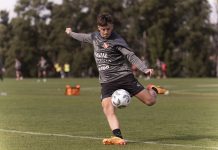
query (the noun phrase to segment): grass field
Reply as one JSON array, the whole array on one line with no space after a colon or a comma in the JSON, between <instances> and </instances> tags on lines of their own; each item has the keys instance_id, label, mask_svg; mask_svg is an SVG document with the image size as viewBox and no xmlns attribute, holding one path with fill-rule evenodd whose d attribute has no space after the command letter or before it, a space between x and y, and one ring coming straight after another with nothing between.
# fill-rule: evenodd
<instances>
[{"instance_id":1,"label":"grass field","mask_svg":"<svg viewBox=\"0 0 218 150\"><path fill-rule=\"evenodd\" d=\"M130 141L127 146L106 146L101 143L103 138L112 136L105 118L102 112L99 97L100 88L97 78L92 79L50 79L45 83L41 82L37 84L36 79L26 79L22 81L16 81L13 79L5 79L4 82L0 82L0 150L105 150L110 149L143 150L218 150L218 79L175 79L140 81L145 85L152 82L153 83L162 85L170 89L170 93L167 97L162 95L158 97L158 103L151 107L147 107L134 98L128 108L116 110L120 120L123 136ZM81 84L81 92L80 96L64 96L65 84Z\"/></svg>"}]
</instances>

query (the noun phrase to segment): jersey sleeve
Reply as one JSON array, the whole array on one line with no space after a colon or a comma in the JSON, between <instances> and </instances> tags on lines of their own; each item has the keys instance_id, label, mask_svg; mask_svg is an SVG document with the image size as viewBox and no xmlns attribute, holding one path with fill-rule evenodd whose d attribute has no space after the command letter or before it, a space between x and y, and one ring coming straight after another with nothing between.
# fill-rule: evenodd
<instances>
[{"instance_id":1,"label":"jersey sleeve","mask_svg":"<svg viewBox=\"0 0 218 150\"><path fill-rule=\"evenodd\" d=\"M126 57L129 62L137 67L140 71L145 72L146 72L146 71L148 67L135 55L135 53L126 48L121 46L117 46L117 49Z\"/></svg>"},{"instance_id":2,"label":"jersey sleeve","mask_svg":"<svg viewBox=\"0 0 218 150\"><path fill-rule=\"evenodd\" d=\"M71 31L70 36L79 41L92 44L92 39L91 34L79 33L72 32Z\"/></svg>"}]
</instances>

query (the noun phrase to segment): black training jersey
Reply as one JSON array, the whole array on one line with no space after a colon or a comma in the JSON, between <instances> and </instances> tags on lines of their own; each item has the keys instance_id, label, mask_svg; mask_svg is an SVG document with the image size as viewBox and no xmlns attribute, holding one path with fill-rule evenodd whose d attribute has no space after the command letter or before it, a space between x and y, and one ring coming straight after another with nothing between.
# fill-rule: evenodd
<instances>
[{"instance_id":1,"label":"black training jersey","mask_svg":"<svg viewBox=\"0 0 218 150\"><path fill-rule=\"evenodd\" d=\"M137 68L143 72L145 72L147 68L143 62L134 54L126 43L123 38L120 37L117 33L113 32L112 33L110 37L106 39L101 37L99 32L96 32L88 34L71 32L70 35L74 38L82 42L86 42L94 45L94 56L97 66L99 73L99 79L100 83L106 83L114 81L129 74L132 74L131 68L131 64L133 64L137 66Z\"/></svg>"}]
</instances>

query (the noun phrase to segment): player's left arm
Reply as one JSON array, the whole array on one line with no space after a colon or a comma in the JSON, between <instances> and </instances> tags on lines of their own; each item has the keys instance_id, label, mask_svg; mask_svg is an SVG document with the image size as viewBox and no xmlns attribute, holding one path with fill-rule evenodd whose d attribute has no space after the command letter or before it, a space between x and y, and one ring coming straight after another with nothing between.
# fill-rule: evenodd
<instances>
[{"instance_id":1,"label":"player's left arm","mask_svg":"<svg viewBox=\"0 0 218 150\"><path fill-rule=\"evenodd\" d=\"M147 75L151 76L153 73L154 72L152 68L147 68L149 67L145 65L135 54L135 53L124 47L118 46L117 45L117 49L125 56L126 56L126 57L130 63L135 65L138 69Z\"/></svg>"}]
</instances>

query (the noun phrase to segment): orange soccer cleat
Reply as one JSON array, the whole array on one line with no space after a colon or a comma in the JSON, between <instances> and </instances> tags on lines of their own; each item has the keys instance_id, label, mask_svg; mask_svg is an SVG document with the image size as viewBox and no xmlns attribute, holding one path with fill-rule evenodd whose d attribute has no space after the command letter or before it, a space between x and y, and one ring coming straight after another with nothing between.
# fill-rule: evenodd
<instances>
[{"instance_id":1,"label":"orange soccer cleat","mask_svg":"<svg viewBox=\"0 0 218 150\"><path fill-rule=\"evenodd\" d=\"M102 139L104 140L102 141L104 145L126 145L127 143L124 139L117 137L113 137L109 138Z\"/></svg>"},{"instance_id":2,"label":"orange soccer cleat","mask_svg":"<svg viewBox=\"0 0 218 150\"><path fill-rule=\"evenodd\" d=\"M168 90L165 88L160 86L156 86L152 84L148 84L147 86L147 90L153 89L153 90L157 92L157 94L161 94L168 95L169 94L169 90Z\"/></svg>"}]
</instances>

